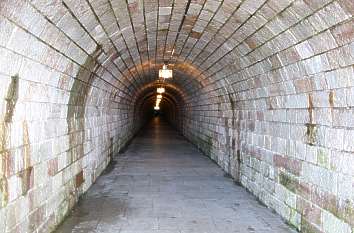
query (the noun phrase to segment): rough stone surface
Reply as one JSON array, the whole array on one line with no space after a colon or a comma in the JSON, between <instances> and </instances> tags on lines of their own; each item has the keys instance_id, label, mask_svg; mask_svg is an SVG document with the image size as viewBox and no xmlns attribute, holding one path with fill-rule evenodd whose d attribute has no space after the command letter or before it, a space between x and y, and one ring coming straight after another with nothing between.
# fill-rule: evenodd
<instances>
[{"instance_id":1,"label":"rough stone surface","mask_svg":"<svg viewBox=\"0 0 354 233\"><path fill-rule=\"evenodd\" d=\"M354 29L353 25L354 5L352 0L193 0L189 3L183 0L0 0L0 232L47 232L60 222L82 194L90 187L112 158L133 136L151 114L158 70L165 61L170 62L175 77L165 83L167 91L161 107L169 121L200 149L214 160L237 181L299 230L306 232L354 232L354 166L352 137L354 133L353 109L354 105Z\"/></svg>"}]
</instances>

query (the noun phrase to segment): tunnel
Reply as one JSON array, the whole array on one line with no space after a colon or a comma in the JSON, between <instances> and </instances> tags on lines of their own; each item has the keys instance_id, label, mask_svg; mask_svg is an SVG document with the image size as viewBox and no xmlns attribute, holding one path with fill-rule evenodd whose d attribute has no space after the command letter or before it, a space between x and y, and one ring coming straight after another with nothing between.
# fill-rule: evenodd
<instances>
[{"instance_id":1,"label":"tunnel","mask_svg":"<svg viewBox=\"0 0 354 233\"><path fill-rule=\"evenodd\" d=\"M354 0L0 0L0 233L81 232L159 233L290 232L321 233L354 233L354 227L354 88ZM173 78L159 79L159 71L164 65L173 71ZM154 110L157 88L165 88L159 110Z\"/></svg>"}]
</instances>

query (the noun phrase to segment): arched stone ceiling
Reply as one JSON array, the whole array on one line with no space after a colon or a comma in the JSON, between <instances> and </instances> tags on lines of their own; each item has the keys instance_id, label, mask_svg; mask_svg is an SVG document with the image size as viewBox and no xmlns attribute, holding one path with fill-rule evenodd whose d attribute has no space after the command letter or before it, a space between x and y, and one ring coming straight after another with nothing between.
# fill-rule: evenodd
<instances>
[{"instance_id":1,"label":"arched stone ceiling","mask_svg":"<svg viewBox=\"0 0 354 233\"><path fill-rule=\"evenodd\" d=\"M281 172L291 173L296 180L301 180L316 196L320 190L324 197L331 197L330 202L304 194L289 189L289 195L297 195L333 218L325 222L344 222L353 229L353 216L341 211L354 209L352 197L349 208L336 209L323 203L349 203L344 198L350 189L343 185L341 194L331 187L339 187L336 179L313 179L307 175L329 168L328 161L336 163L331 172L337 177L346 177L348 167L353 168L352 151L354 92L353 76L354 62L354 0L0 0L0 97L0 152L7 156L14 152L18 155L11 158L27 158L32 146L53 144L53 152L33 149L33 158L38 158L45 154L52 155L42 162L66 162L61 171L55 170L43 175L50 182L57 183L52 174L71 174L71 181L54 189L52 196L62 198L63 186L67 195L67 205L74 203L72 194L78 190L72 184L86 176L85 189L89 187L108 162L111 155L123 147L145 123L141 113L152 110L158 70L166 61L174 71L174 78L166 81L167 96L172 99L167 111L173 111L171 119L184 136L213 159L228 173L299 229L303 227L297 220L309 222L313 219L303 215L303 210L288 206L288 201L272 202L283 198L283 194L268 188L283 186ZM12 209L16 201L29 191L26 178L21 181L23 190L12 191L20 187L18 179L34 170L46 172L42 163L8 168L10 175L0 170L0 178L1 206ZM315 223L317 232L350 232L342 229L321 229L326 225ZM29 224L27 216L37 212L27 209L22 216L25 227ZM35 181L35 188L45 193L44 185ZM56 218L62 220L62 206L58 206ZM7 226L6 231L13 232L16 226ZM314 161L316 150L322 161ZM22 153L17 153L20 146L25 148ZM342 167L344 160L349 166ZM87 166L80 161L89 161ZM146 96L149 101L144 105ZM44 203L51 203L51 198ZM35 172L37 178L41 173Z\"/></svg>"},{"instance_id":2,"label":"arched stone ceiling","mask_svg":"<svg viewBox=\"0 0 354 233\"><path fill-rule=\"evenodd\" d=\"M125 96L131 96L142 86L156 80L158 70L164 62L170 63L180 80L172 80L186 91L191 90L190 85L194 81L194 87L211 85L216 89L239 81L246 72L256 74L277 68L276 62L280 64L291 62L291 56L301 56L303 49L299 45L297 49L293 46L310 36L333 25L348 19L353 7L351 1L346 0L336 1L329 0L321 1L295 0L225 0L221 1L213 0L89 0L4 0L1 6L3 15L44 41L51 40L53 48L74 59L80 65L84 65L88 58L95 58L99 64L100 78L122 91ZM67 38L56 41L53 35ZM230 86L228 92L234 92ZM318 26L312 23L318 21Z\"/></svg>"},{"instance_id":3,"label":"arched stone ceiling","mask_svg":"<svg viewBox=\"0 0 354 233\"><path fill-rule=\"evenodd\" d=\"M164 86L165 87L165 91L164 96L165 94L170 95L170 96L176 103L183 104L183 101L184 103L186 97L186 93L175 85L167 83L155 82L151 82L153 83L148 84L141 88L132 101L134 103L138 102L145 98L147 96L154 94L155 94L156 97L156 88L160 86Z\"/></svg>"}]
</instances>

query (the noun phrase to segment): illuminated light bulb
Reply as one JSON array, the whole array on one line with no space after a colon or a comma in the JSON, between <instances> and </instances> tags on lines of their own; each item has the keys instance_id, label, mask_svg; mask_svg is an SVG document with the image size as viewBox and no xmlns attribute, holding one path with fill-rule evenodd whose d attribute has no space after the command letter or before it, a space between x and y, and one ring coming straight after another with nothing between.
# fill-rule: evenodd
<instances>
[{"instance_id":1,"label":"illuminated light bulb","mask_svg":"<svg viewBox=\"0 0 354 233\"><path fill-rule=\"evenodd\" d=\"M157 93L161 94L165 92L165 88L161 87L162 88L157 88Z\"/></svg>"},{"instance_id":2,"label":"illuminated light bulb","mask_svg":"<svg viewBox=\"0 0 354 233\"><path fill-rule=\"evenodd\" d=\"M161 95L157 95L157 99L162 99L162 95L160 94Z\"/></svg>"},{"instance_id":3,"label":"illuminated light bulb","mask_svg":"<svg viewBox=\"0 0 354 233\"><path fill-rule=\"evenodd\" d=\"M162 69L159 70L159 78L163 78L165 79L172 78L173 74L172 70L168 69L167 65L165 63L162 68Z\"/></svg>"},{"instance_id":4,"label":"illuminated light bulb","mask_svg":"<svg viewBox=\"0 0 354 233\"><path fill-rule=\"evenodd\" d=\"M155 106L154 109L155 110L160 110L160 107L159 106Z\"/></svg>"}]
</instances>

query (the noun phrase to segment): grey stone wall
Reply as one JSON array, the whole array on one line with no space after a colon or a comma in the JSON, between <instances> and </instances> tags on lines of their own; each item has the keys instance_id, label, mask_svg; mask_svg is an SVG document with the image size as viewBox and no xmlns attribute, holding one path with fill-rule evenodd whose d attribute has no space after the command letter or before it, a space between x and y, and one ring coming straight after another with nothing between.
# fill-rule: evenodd
<instances>
[{"instance_id":1,"label":"grey stone wall","mask_svg":"<svg viewBox=\"0 0 354 233\"><path fill-rule=\"evenodd\" d=\"M162 105L164 109L175 110L167 117L186 137L221 166L231 176L301 232L354 233L354 165L352 140L353 130L354 31L353 26L354 5L352 0L200 0L191 2L176 0L63 0L1 0L0 8L0 232L48 232L59 224L78 199L91 185L113 157L145 122L151 103L148 96L154 94L158 70L164 61L169 61L174 71L174 78L164 83L170 95Z\"/></svg>"}]
</instances>

